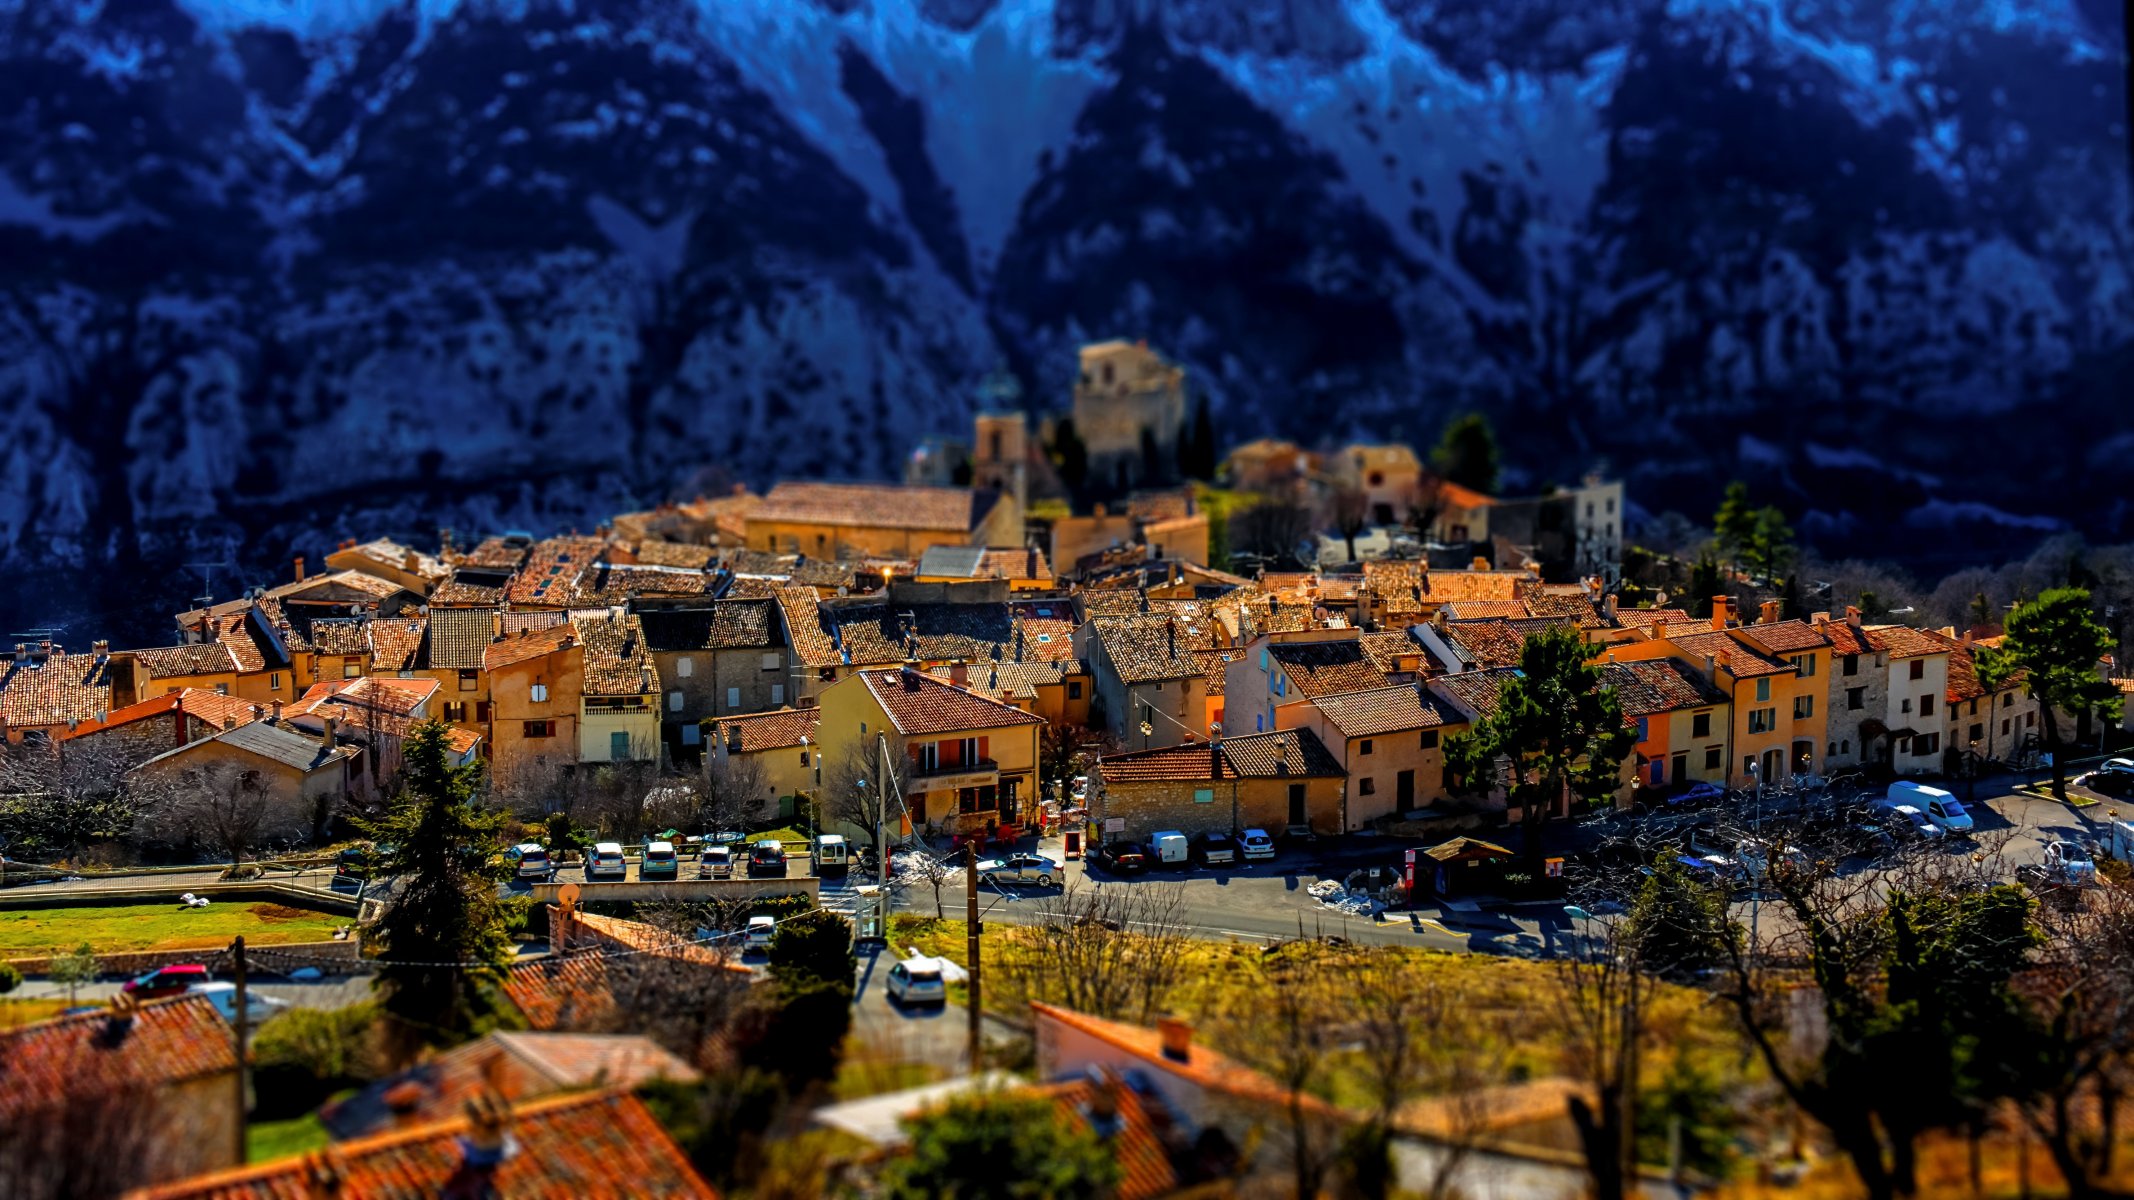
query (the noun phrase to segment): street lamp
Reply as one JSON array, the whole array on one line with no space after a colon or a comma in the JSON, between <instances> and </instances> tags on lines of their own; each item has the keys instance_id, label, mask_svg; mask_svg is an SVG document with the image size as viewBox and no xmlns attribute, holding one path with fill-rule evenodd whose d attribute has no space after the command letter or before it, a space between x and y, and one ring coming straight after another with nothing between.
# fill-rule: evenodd
<instances>
[{"instance_id":1,"label":"street lamp","mask_svg":"<svg viewBox=\"0 0 2134 1200\"><path fill-rule=\"evenodd\" d=\"M1967 808L1975 804L1976 777L1979 769L1978 739L1971 739L1968 744L1967 796L1966 800Z\"/></svg>"},{"instance_id":2,"label":"street lamp","mask_svg":"<svg viewBox=\"0 0 2134 1200\"><path fill-rule=\"evenodd\" d=\"M1752 782L1752 800L1754 807L1754 824L1760 833L1761 801L1761 784L1759 764L1757 760L1752 757L1745 766Z\"/></svg>"}]
</instances>

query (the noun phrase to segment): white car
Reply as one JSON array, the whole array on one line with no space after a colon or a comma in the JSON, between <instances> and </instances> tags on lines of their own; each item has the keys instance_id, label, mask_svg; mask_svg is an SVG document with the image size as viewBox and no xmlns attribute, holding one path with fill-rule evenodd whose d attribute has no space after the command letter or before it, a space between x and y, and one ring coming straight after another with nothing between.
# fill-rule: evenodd
<instances>
[{"instance_id":1,"label":"white car","mask_svg":"<svg viewBox=\"0 0 2134 1200\"><path fill-rule=\"evenodd\" d=\"M1762 882L1769 867L1774 852L1771 844L1758 839L1746 839L1737 846L1734 857L1744 869L1752 882ZM1776 849L1777 861L1786 868L1798 872L1805 872L1811 865L1808 855L1798 847L1788 844Z\"/></svg>"},{"instance_id":2,"label":"white car","mask_svg":"<svg viewBox=\"0 0 2134 1200\"><path fill-rule=\"evenodd\" d=\"M1245 830L1239 840L1242 857L1247 860L1262 860L1275 858L1277 850L1276 843L1266 831L1255 828Z\"/></svg>"},{"instance_id":3,"label":"white car","mask_svg":"<svg viewBox=\"0 0 2134 1200\"><path fill-rule=\"evenodd\" d=\"M514 875L520 879L552 879L555 871L547 849L539 844L528 842L515 847L510 857L515 859Z\"/></svg>"},{"instance_id":4,"label":"white car","mask_svg":"<svg viewBox=\"0 0 2134 1200\"><path fill-rule=\"evenodd\" d=\"M185 994L201 996L209 1000L219 1014L234 1026L237 1012L236 985L230 982L211 982L193 985ZM248 1024L255 1029L263 1021L290 1007L289 1002L265 996L255 989L247 989L246 1006Z\"/></svg>"},{"instance_id":5,"label":"white car","mask_svg":"<svg viewBox=\"0 0 2134 1200\"><path fill-rule=\"evenodd\" d=\"M743 940L743 951L768 951L776 932L776 920L770 916L758 915L749 917L746 925Z\"/></svg>"},{"instance_id":6,"label":"white car","mask_svg":"<svg viewBox=\"0 0 2134 1200\"><path fill-rule=\"evenodd\" d=\"M947 998L945 979L940 960L925 956L916 956L896 962L888 971L887 994L891 1000L905 1004L944 1004Z\"/></svg>"},{"instance_id":7,"label":"white car","mask_svg":"<svg viewBox=\"0 0 2134 1200\"><path fill-rule=\"evenodd\" d=\"M622 846L614 841L597 842L588 854L585 861L585 874L588 879L603 876L622 878L627 876L627 864Z\"/></svg>"}]
</instances>

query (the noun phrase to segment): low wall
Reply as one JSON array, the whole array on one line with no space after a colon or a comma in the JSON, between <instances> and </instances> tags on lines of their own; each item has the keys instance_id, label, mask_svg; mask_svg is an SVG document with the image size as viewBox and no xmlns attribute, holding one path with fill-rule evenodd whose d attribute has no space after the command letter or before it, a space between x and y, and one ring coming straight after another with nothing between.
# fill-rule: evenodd
<instances>
[{"instance_id":1,"label":"low wall","mask_svg":"<svg viewBox=\"0 0 2134 1200\"><path fill-rule=\"evenodd\" d=\"M145 882L132 886L85 886L45 891L0 893L0 911L39 908L83 907L145 903L175 902L184 892L221 902L270 902L353 917L359 908L355 894L262 881L247 882L178 884Z\"/></svg>"},{"instance_id":2,"label":"low wall","mask_svg":"<svg viewBox=\"0 0 2134 1200\"><path fill-rule=\"evenodd\" d=\"M360 960L360 942L351 940L248 946L248 970L256 976L269 977L310 965L327 974L349 974L365 972L369 965ZM226 947L205 949L128 952L97 955L99 975L130 978L171 964L197 962L207 965L217 976L226 976L231 968ZM48 971L50 958L18 958L5 961L25 975L43 975Z\"/></svg>"},{"instance_id":3,"label":"low wall","mask_svg":"<svg viewBox=\"0 0 2134 1200\"><path fill-rule=\"evenodd\" d=\"M563 887L577 887L580 903L611 902L642 903L745 900L798 895L815 902L820 896L820 881L814 876L753 878L745 877L726 879L684 879L662 882L536 883L529 889L535 903L558 904Z\"/></svg>"}]
</instances>

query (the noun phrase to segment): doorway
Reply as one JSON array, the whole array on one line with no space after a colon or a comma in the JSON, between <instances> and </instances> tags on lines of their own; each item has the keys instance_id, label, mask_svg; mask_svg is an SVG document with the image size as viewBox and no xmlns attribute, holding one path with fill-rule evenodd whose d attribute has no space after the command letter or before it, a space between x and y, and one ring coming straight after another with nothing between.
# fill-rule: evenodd
<instances>
[{"instance_id":1,"label":"doorway","mask_svg":"<svg viewBox=\"0 0 2134 1200\"><path fill-rule=\"evenodd\" d=\"M1413 769L1400 770L1396 777L1396 812L1405 813L1412 811L1415 806L1415 773Z\"/></svg>"},{"instance_id":2,"label":"doorway","mask_svg":"<svg viewBox=\"0 0 2134 1200\"><path fill-rule=\"evenodd\" d=\"M1299 783L1289 784L1288 797L1288 824L1294 826L1307 824L1306 801L1306 785Z\"/></svg>"}]
</instances>

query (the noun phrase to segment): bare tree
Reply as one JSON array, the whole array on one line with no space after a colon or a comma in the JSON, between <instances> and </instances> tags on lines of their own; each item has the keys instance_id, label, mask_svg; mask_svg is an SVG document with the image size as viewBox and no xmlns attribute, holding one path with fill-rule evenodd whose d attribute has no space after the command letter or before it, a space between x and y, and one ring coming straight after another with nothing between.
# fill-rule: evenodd
<instances>
[{"instance_id":1,"label":"bare tree","mask_svg":"<svg viewBox=\"0 0 2134 1200\"><path fill-rule=\"evenodd\" d=\"M714 750L705 754L696 782L700 800L697 818L710 830L742 830L763 818L769 791L763 764L756 757L732 755Z\"/></svg>"},{"instance_id":2,"label":"bare tree","mask_svg":"<svg viewBox=\"0 0 2134 1200\"><path fill-rule=\"evenodd\" d=\"M228 761L208 761L153 775L148 782L160 793L153 825L167 841L190 843L205 842L218 849L234 871L246 855L265 843L299 841L309 830L312 807L291 788L263 773Z\"/></svg>"},{"instance_id":3,"label":"bare tree","mask_svg":"<svg viewBox=\"0 0 2134 1200\"><path fill-rule=\"evenodd\" d=\"M1502 1081L1507 1049L1516 1039L1484 1035L1467 991L1446 972L1419 968L1410 956L1384 947L1353 951L1338 967L1344 981L1347 1039L1360 1050L1363 1088L1371 1103L1371 1123L1380 1144L1388 1144L1396 1125L1427 1137L1431 1148L1427 1197L1444 1200L1455 1194L1460 1174L1491 1118L1488 1086ZM1384 1187L1358 1188L1369 1195L1384 1195ZM1425 1097L1432 1098L1418 1111L1410 1106Z\"/></svg>"},{"instance_id":4,"label":"bare tree","mask_svg":"<svg viewBox=\"0 0 2134 1200\"><path fill-rule=\"evenodd\" d=\"M1291 496L1266 496L1247 507L1233 511L1227 520L1233 553L1249 553L1274 562L1295 561L1300 548L1314 533L1315 525L1310 510Z\"/></svg>"},{"instance_id":5,"label":"bare tree","mask_svg":"<svg viewBox=\"0 0 2134 1200\"><path fill-rule=\"evenodd\" d=\"M2039 918L2048 939L2036 962L2018 977L2016 987L2043 1030L2032 1097L2018 1107L2025 1126L2043 1142L2075 1200L2119 1194L2104 1184L2112 1175L2119 1112L2131 1081L2130 1051L2134 1051L2134 895L2121 885L2064 890L2064 901L2042 905Z\"/></svg>"},{"instance_id":6,"label":"bare tree","mask_svg":"<svg viewBox=\"0 0 2134 1200\"><path fill-rule=\"evenodd\" d=\"M1353 484L1343 483L1336 486L1329 500L1331 522L1346 541L1348 562L1357 561L1355 538L1367 525L1370 509L1367 493Z\"/></svg>"},{"instance_id":7,"label":"bare tree","mask_svg":"<svg viewBox=\"0 0 2134 1200\"><path fill-rule=\"evenodd\" d=\"M878 824L894 842L906 811L900 798L908 793L910 763L893 752L888 755L888 786L885 790L878 745L872 738L851 740L826 755L820 809L826 821L844 821L862 829L871 842ZM884 809L884 791L888 805Z\"/></svg>"},{"instance_id":8,"label":"bare tree","mask_svg":"<svg viewBox=\"0 0 2134 1200\"><path fill-rule=\"evenodd\" d=\"M1314 1094L1326 1084L1342 1031L1337 1016L1339 987L1345 982L1324 945L1314 940L1299 940L1270 948L1260 964L1262 985L1236 997L1218 1014L1223 1042L1232 1053L1264 1072L1284 1090L1283 1111L1288 1124L1286 1148L1296 1197L1317 1196L1338 1151L1341 1128L1348 1122L1331 1120L1329 1107Z\"/></svg>"},{"instance_id":9,"label":"bare tree","mask_svg":"<svg viewBox=\"0 0 2134 1200\"><path fill-rule=\"evenodd\" d=\"M907 869L922 882L930 886L936 911L936 921L945 919L942 891L945 885L962 874L961 870L945 858L930 853L920 852L907 855L905 861L908 865Z\"/></svg>"},{"instance_id":10,"label":"bare tree","mask_svg":"<svg viewBox=\"0 0 2134 1200\"><path fill-rule=\"evenodd\" d=\"M1645 1038L1648 1003L1656 984L1638 954L1638 940L1628 935L1626 924L1611 923L1594 951L1562 962L1552 978L1559 1025L1566 1031L1566 1059L1573 1073L1592 1090L1592 1100L1574 1096L1570 1110L1580 1136L1596 1200L1621 1200L1630 1193L1637 1177L1635 1109L1642 1044Z\"/></svg>"},{"instance_id":11,"label":"bare tree","mask_svg":"<svg viewBox=\"0 0 2134 1200\"><path fill-rule=\"evenodd\" d=\"M1169 994L1184 979L1190 946L1183 883L1149 882L1128 887L1091 885L1078 878L1069 880L1058 894L1041 900L1034 920L1013 932L1020 949L989 962L991 977L1016 1001L1043 1000L1109 1019L1146 1023L1160 1013Z\"/></svg>"},{"instance_id":12,"label":"bare tree","mask_svg":"<svg viewBox=\"0 0 2134 1200\"><path fill-rule=\"evenodd\" d=\"M126 773L139 759L124 752L124 746L105 737L57 742L34 738L0 747L0 832L17 858L43 854L77 862L88 848L127 837L155 800L153 790L141 787Z\"/></svg>"}]
</instances>

